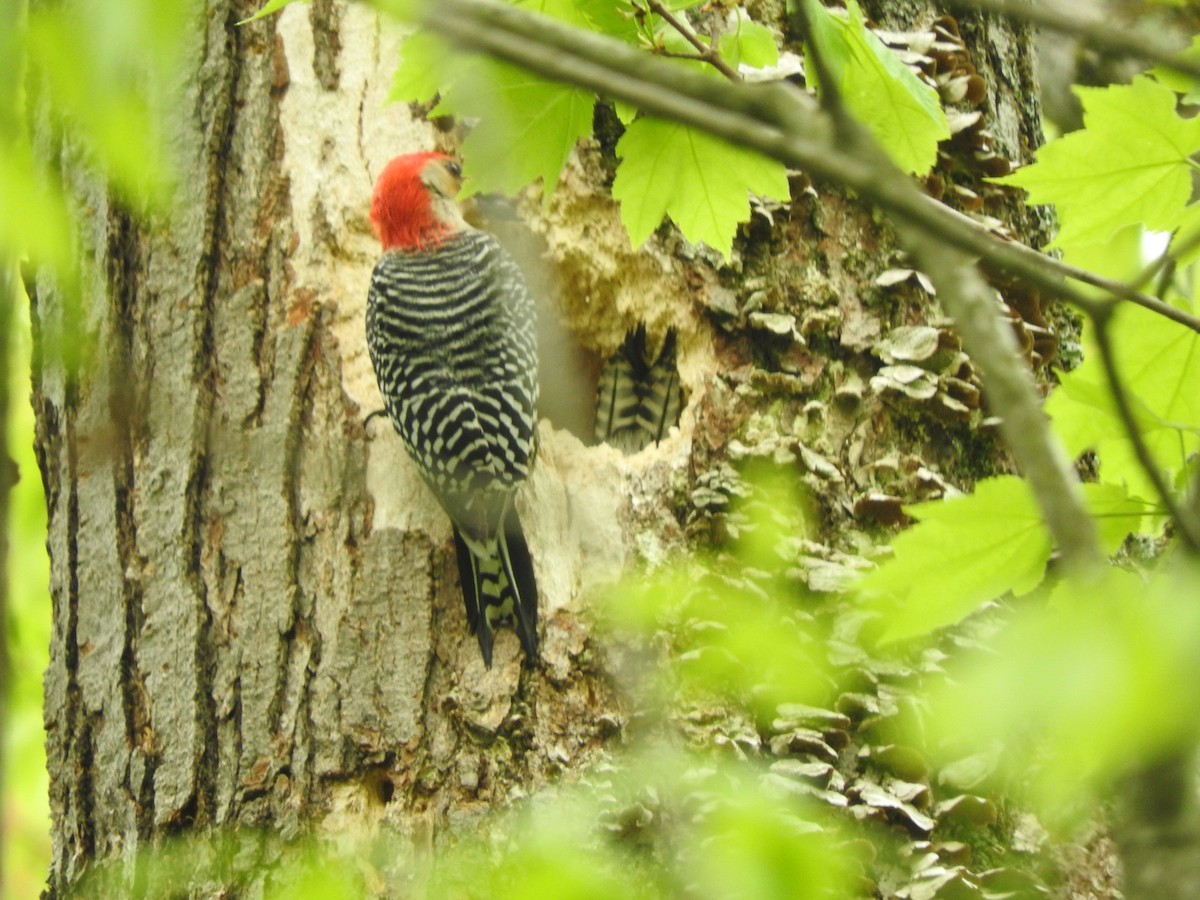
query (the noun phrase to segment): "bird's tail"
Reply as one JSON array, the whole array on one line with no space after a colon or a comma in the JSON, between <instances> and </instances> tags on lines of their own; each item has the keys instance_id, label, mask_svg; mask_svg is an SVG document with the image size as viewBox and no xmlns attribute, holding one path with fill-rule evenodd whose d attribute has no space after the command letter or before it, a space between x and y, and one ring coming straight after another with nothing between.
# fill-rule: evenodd
<instances>
[{"instance_id":1,"label":"bird's tail","mask_svg":"<svg viewBox=\"0 0 1200 900\"><path fill-rule=\"evenodd\" d=\"M598 385L595 430L597 442L606 442L628 455L663 440L672 425L677 423L682 405L682 394L676 367L676 336L674 330L669 330L657 352L650 342L643 324L628 334L622 347L606 363Z\"/></svg>"},{"instance_id":2,"label":"bird's tail","mask_svg":"<svg viewBox=\"0 0 1200 900\"><path fill-rule=\"evenodd\" d=\"M491 668L494 633L497 625L512 624L524 649L527 665L533 665L537 657L537 589L531 558L516 510L509 506L501 521L501 526L493 537L475 540L456 525L454 531L457 559L469 627L476 635L486 666Z\"/></svg>"}]
</instances>

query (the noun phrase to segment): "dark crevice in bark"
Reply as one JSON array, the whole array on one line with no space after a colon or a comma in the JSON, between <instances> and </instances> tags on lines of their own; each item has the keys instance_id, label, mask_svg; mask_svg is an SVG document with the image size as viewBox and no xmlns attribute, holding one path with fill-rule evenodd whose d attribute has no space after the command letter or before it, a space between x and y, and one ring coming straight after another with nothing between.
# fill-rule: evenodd
<instances>
[{"instance_id":1,"label":"dark crevice in bark","mask_svg":"<svg viewBox=\"0 0 1200 900\"><path fill-rule=\"evenodd\" d=\"M230 806L225 817L225 821L235 821L237 806L240 796L236 787L244 783L244 773L241 766L244 751L243 740L244 731L243 718L242 681L239 677L232 680L230 687L232 704L229 714L231 721L233 739L228 758L233 762L234 772L224 780L234 786L230 800ZM244 584L242 568L239 566L234 574L234 583L229 606L226 615L233 619L244 602ZM218 734L220 728L213 728Z\"/></svg>"},{"instance_id":2,"label":"dark crevice in bark","mask_svg":"<svg viewBox=\"0 0 1200 900\"><path fill-rule=\"evenodd\" d=\"M199 619L195 644L193 663L196 680L195 708L198 743L195 793L189 805L193 806L196 824L215 824L217 784L218 752L217 710L214 689L216 666L216 648L212 612L209 605L201 567L204 548L204 499L209 492L207 454L195 459L185 493L186 514L185 525L191 538L188 577L192 583L194 595L201 598L197 611Z\"/></svg>"},{"instance_id":3,"label":"dark crevice in bark","mask_svg":"<svg viewBox=\"0 0 1200 900\"><path fill-rule=\"evenodd\" d=\"M134 436L145 419L140 378L132 360L132 345L138 306L138 287L141 270L141 237L129 212L115 205L109 209L107 258L107 286L113 320L109 329L109 415L113 431L112 469L115 499L116 550L121 570L121 605L124 612L120 679L127 745L131 754L140 756L146 767L138 785L129 781L136 771L132 765L126 768L126 788L133 806L138 838L147 839L153 834L154 796L152 788L155 766L150 737L150 716L143 675L137 663L136 648L145 620L140 573L143 567L138 550L137 527L133 499L135 481L134 462Z\"/></svg>"},{"instance_id":4,"label":"dark crevice in bark","mask_svg":"<svg viewBox=\"0 0 1200 900\"><path fill-rule=\"evenodd\" d=\"M273 355L268 337L268 315L269 299L264 287L249 305L251 320L246 324L251 333L251 355L258 374L258 389L256 402L252 411L245 416L241 424L245 430L261 426L263 413L267 400L271 363ZM268 273L264 271L264 279L268 277ZM264 280L262 284L270 283Z\"/></svg>"},{"instance_id":5,"label":"dark crevice in bark","mask_svg":"<svg viewBox=\"0 0 1200 900\"><path fill-rule=\"evenodd\" d=\"M224 9L224 41L218 48L209 44L207 60L219 73L211 110L206 112L203 96L198 116L209 123L206 157L207 171L204 248L198 280L199 302L196 326L196 348L191 362L199 393L192 433L196 442L185 494L185 540L190 549L187 574L197 599L198 628L194 650L196 730L199 739L195 815L199 824L213 823L216 813L219 744L215 690L217 664L212 612L201 568L205 545L206 504L210 488L207 436L212 424L218 377L215 349L214 322L228 260L223 253L228 231L227 211L230 187L227 178L232 161L243 60L243 30L236 24L242 17L232 4Z\"/></svg>"},{"instance_id":6,"label":"dark crevice in bark","mask_svg":"<svg viewBox=\"0 0 1200 900\"><path fill-rule=\"evenodd\" d=\"M38 289L35 276L30 272L23 273L26 294L30 304L31 344L31 401L34 409L35 423L34 451L43 484L48 519L52 519L58 510L58 501L61 494L61 486L58 475L62 449L62 438L57 408L46 395L45 380L45 358L44 345L45 337L42 326Z\"/></svg>"},{"instance_id":7,"label":"dark crevice in bark","mask_svg":"<svg viewBox=\"0 0 1200 900\"><path fill-rule=\"evenodd\" d=\"M100 718L85 714L81 696L76 706L79 717L79 730L71 755L76 774L74 787L77 797L75 823L79 851L84 859L92 859L96 853L98 839L107 841L113 836L102 833L96 820L96 800L94 792L94 770L96 764L94 738L95 731L93 719Z\"/></svg>"},{"instance_id":8,"label":"dark crevice in bark","mask_svg":"<svg viewBox=\"0 0 1200 900\"><path fill-rule=\"evenodd\" d=\"M270 705L270 729L272 734L290 740L289 755L294 755L299 749L296 744L296 734L284 735L283 730L287 698L291 682L294 653L303 652L303 645L312 640L316 630L309 618L312 609L307 610L302 583L302 547L306 530L300 495L302 475L303 437L311 430L311 394L317 330L315 315L296 327L304 330L301 342L300 358L290 384L275 384L289 390L287 423L280 488L287 502L286 551L285 569L289 582L284 588L291 604L291 624L283 640L278 678ZM304 686L297 686L297 719L301 718L307 705L304 699L310 679L306 677ZM281 772L289 768L283 763Z\"/></svg>"},{"instance_id":9,"label":"dark crevice in bark","mask_svg":"<svg viewBox=\"0 0 1200 900\"><path fill-rule=\"evenodd\" d=\"M333 91L338 88L340 80L340 71L338 61L341 50L340 29L341 7L332 0L313 0L308 11L314 39L313 70L318 81L325 90Z\"/></svg>"},{"instance_id":10,"label":"dark crevice in bark","mask_svg":"<svg viewBox=\"0 0 1200 900\"><path fill-rule=\"evenodd\" d=\"M74 827L75 841L64 841L59 845L64 856L56 868L61 872L72 872L72 856L77 849L89 857L95 848L91 827L93 812L88 784L90 780L91 736L83 706L81 689L77 680L79 663L78 628L79 582L79 557L77 540L80 518L78 490L79 477L78 452L74 419L77 406L77 389L72 381L68 380L65 401L68 493L67 502L67 596L58 598L60 603L65 600L65 630L62 641L66 708L58 719L65 727L61 745L61 758L64 766L76 776L62 787L63 825L68 834Z\"/></svg>"},{"instance_id":11,"label":"dark crevice in bark","mask_svg":"<svg viewBox=\"0 0 1200 900\"><path fill-rule=\"evenodd\" d=\"M227 264L222 251L227 231L226 211L229 189L226 177L233 155L237 119L236 112L242 65L242 43L237 14L231 9L226 12L225 28L226 42L220 49L221 81L217 89L214 108L206 119L212 123L208 133L207 162L208 166L204 245L205 249L198 278L202 314L198 323L199 345L193 359L194 373L203 390L201 395L208 400L203 425L207 426L216 379L213 333L214 307L219 295L221 279ZM197 111L203 119L207 112L202 109Z\"/></svg>"}]
</instances>

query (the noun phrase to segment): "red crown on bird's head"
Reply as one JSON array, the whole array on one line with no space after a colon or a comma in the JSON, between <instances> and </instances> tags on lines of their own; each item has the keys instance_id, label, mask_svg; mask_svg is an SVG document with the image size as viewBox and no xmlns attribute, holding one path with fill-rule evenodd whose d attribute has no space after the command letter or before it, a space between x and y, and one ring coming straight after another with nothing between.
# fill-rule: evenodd
<instances>
[{"instance_id":1,"label":"red crown on bird's head","mask_svg":"<svg viewBox=\"0 0 1200 900\"><path fill-rule=\"evenodd\" d=\"M391 160L379 175L374 188L370 211L371 224L385 251L395 248L417 249L438 243L445 237L449 229L435 214L426 169L431 163L437 163L449 180L453 181L458 173L448 167L454 165L450 157L439 152L421 152L398 156Z\"/></svg>"}]
</instances>

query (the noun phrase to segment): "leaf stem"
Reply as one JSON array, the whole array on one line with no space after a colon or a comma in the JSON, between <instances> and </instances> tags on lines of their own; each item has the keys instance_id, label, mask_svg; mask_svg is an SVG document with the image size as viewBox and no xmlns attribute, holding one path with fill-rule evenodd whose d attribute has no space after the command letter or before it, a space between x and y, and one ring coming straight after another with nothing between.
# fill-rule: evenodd
<instances>
[{"instance_id":1,"label":"leaf stem","mask_svg":"<svg viewBox=\"0 0 1200 900\"><path fill-rule=\"evenodd\" d=\"M735 82L742 82L740 74L729 65L720 54L714 41L710 44L706 44L685 21L676 16L659 0L645 0L648 10L661 18L696 49L696 59L710 64L729 80Z\"/></svg>"},{"instance_id":2,"label":"leaf stem","mask_svg":"<svg viewBox=\"0 0 1200 900\"><path fill-rule=\"evenodd\" d=\"M1149 479L1169 515L1176 523L1183 541L1193 554L1200 553L1200 522L1196 521L1190 509L1177 504L1163 475L1146 445L1128 394L1120 377L1109 331L1111 320L1111 309L1092 316L1100 361L1120 419L1141 467Z\"/></svg>"}]
</instances>

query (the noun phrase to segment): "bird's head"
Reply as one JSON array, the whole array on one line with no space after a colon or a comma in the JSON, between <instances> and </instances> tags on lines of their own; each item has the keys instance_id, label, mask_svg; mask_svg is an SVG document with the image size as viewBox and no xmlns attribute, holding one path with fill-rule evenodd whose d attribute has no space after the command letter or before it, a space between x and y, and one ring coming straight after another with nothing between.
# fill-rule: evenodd
<instances>
[{"instance_id":1,"label":"bird's head","mask_svg":"<svg viewBox=\"0 0 1200 900\"><path fill-rule=\"evenodd\" d=\"M370 209L371 223L385 250L398 249L417 249L434 245L450 235L467 227L455 199L460 189L461 169L449 156L435 152L423 152L398 156L387 164L376 181Z\"/></svg>"}]
</instances>

